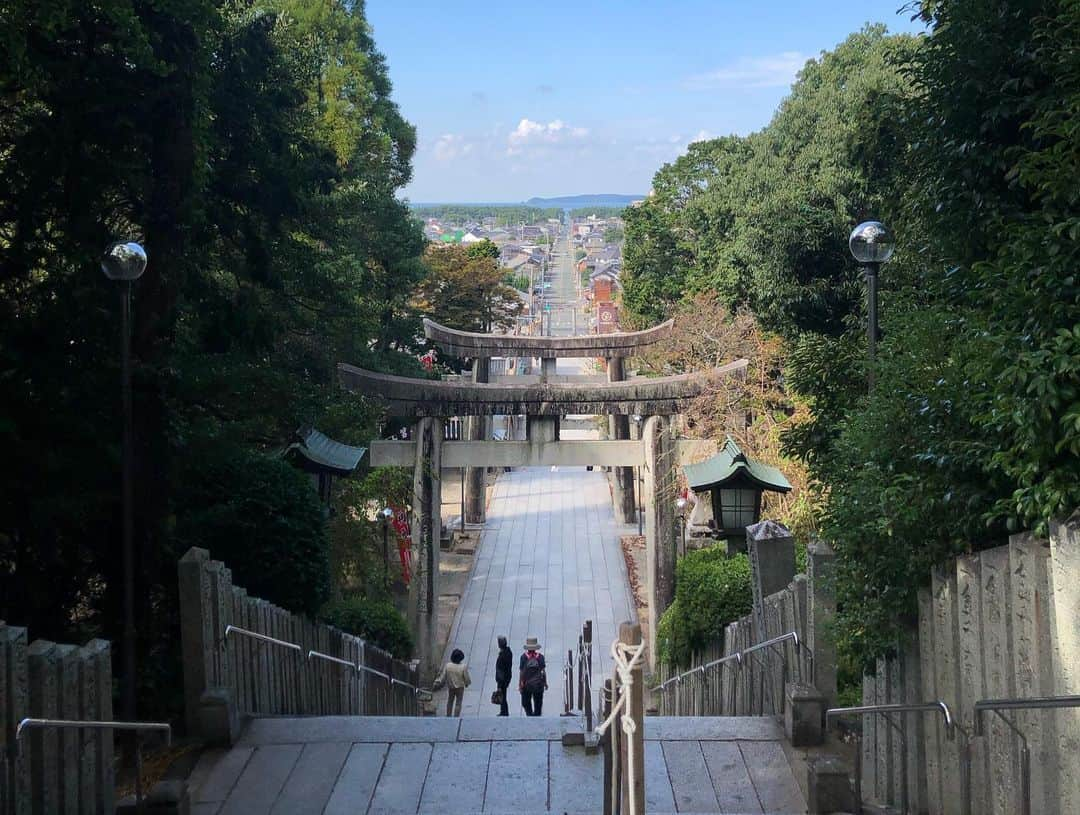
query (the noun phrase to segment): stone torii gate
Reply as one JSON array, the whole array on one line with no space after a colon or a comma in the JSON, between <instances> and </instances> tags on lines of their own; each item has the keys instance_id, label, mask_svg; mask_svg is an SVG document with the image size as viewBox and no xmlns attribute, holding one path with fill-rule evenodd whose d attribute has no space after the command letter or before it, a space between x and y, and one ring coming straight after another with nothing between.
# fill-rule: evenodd
<instances>
[{"instance_id":1,"label":"stone torii gate","mask_svg":"<svg viewBox=\"0 0 1080 815\"><path fill-rule=\"evenodd\" d=\"M565 382L531 381L515 384L526 377L508 377L506 382L447 382L386 375L339 363L338 370L343 387L383 403L389 415L416 419L411 441L372 441L369 450L371 466L411 466L415 469L412 514L413 579L410 583L409 614L423 677L430 678L436 670L436 636L439 589L439 548L441 501L441 468L529 466L604 466L643 469L651 654L655 654L656 623L672 600L675 554L674 490L679 464L699 451L702 443L676 439L674 417L710 388L715 378L743 374L748 361L740 360L708 372L658 378L611 382ZM639 440L561 441L558 437L558 417L575 414L646 417ZM447 416L487 417L495 415L526 415L527 441L444 441L443 421ZM619 336L547 338L564 341L607 340ZM541 357L552 360L546 373L553 373L554 357Z\"/></svg>"},{"instance_id":2,"label":"stone torii gate","mask_svg":"<svg viewBox=\"0 0 1080 815\"><path fill-rule=\"evenodd\" d=\"M424 323L425 334L445 355L472 360L472 380L477 383L491 383L490 362L491 357L525 358L533 357L541 359L541 374L537 377L497 377L497 381L513 383L571 381L579 383L607 381L626 381L625 358L671 336L674 324L673 319L644 331L561 337L484 334L455 330L425 318ZM616 522L623 524L633 523L636 519L633 470L629 467L614 467L612 483ZM465 519L467 523L483 523L485 519L485 490L484 469L470 466L466 473ZM578 376L562 379L554 374L557 358L603 358L606 362L606 380ZM614 440L630 440L629 415L613 414L609 418L609 437ZM475 417L469 422L468 437L471 441L491 439L490 419Z\"/></svg>"}]
</instances>

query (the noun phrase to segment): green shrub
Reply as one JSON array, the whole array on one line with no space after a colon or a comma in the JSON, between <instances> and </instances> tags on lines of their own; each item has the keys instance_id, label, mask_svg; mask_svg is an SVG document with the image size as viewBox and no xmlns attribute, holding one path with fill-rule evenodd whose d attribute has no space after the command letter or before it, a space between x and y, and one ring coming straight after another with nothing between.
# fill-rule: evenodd
<instances>
[{"instance_id":1,"label":"green shrub","mask_svg":"<svg viewBox=\"0 0 1080 815\"><path fill-rule=\"evenodd\" d=\"M658 658L666 662L685 663L692 651L721 636L724 628L727 624L749 613L752 606L752 596L749 559L742 554L728 558L724 546L718 545L688 553L678 564L676 572L676 600L663 616L658 626Z\"/></svg>"},{"instance_id":2,"label":"green shrub","mask_svg":"<svg viewBox=\"0 0 1080 815\"><path fill-rule=\"evenodd\" d=\"M413 647L412 637L406 621L399 611L389 601L373 600L357 596L350 596L328 603L321 611L322 619L348 633L360 637L390 653L398 659L407 659L411 656Z\"/></svg>"},{"instance_id":3,"label":"green shrub","mask_svg":"<svg viewBox=\"0 0 1080 815\"><path fill-rule=\"evenodd\" d=\"M214 446L187 455L176 506L176 536L180 552L191 546L202 546L231 569L235 583L246 588L251 596L258 597L295 612L314 614L329 597L329 561L321 504L309 477L281 460L236 445Z\"/></svg>"}]
</instances>

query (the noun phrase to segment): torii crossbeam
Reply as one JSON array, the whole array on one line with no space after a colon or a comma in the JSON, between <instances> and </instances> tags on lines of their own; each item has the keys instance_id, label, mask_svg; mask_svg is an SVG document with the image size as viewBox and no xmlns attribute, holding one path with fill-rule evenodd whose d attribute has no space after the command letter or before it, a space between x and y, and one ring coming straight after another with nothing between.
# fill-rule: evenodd
<instances>
[{"instance_id":1,"label":"torii crossbeam","mask_svg":"<svg viewBox=\"0 0 1080 815\"><path fill-rule=\"evenodd\" d=\"M566 382L517 385L427 380L383 374L344 364L338 366L340 382L345 388L381 402L392 416L429 417L505 415L556 416L588 414L605 415L669 416L681 413L696 399L713 387L719 378L743 374L749 361L741 359L711 371L656 378L642 378L604 383L579 384Z\"/></svg>"}]
</instances>

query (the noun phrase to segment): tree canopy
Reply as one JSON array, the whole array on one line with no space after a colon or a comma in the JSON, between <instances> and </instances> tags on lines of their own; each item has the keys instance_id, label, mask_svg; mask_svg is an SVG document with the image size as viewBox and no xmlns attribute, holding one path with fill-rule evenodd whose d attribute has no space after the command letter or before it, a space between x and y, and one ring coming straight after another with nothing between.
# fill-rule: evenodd
<instances>
[{"instance_id":1,"label":"tree canopy","mask_svg":"<svg viewBox=\"0 0 1080 815\"><path fill-rule=\"evenodd\" d=\"M270 460L301 424L314 424L346 443L378 436L380 415L370 404L336 387L336 365L343 360L387 371L421 373L422 331L413 298L430 271L423 261L424 238L400 192L409 179L417 135L395 104L385 61L373 42L362 3L339 0L271 0L258 6L230 0L108 0L87 4L15 0L0 9L0 373L0 436L9 458L0 478L0 618L31 625L36 636L69 639L86 634L117 638L120 618L119 287L100 274L100 255L114 239L139 239L150 256L145 274L132 286L135 429L135 531L141 649L169 638L175 622L175 559L191 541L212 541L212 555L240 558L245 544L262 547L251 568L294 562L278 544L301 548L308 577L289 588L270 569L244 578L300 609L312 610L326 593L327 542L315 493ZM193 494L190 474L215 461L215 490ZM251 523L254 504L278 525L269 531Z\"/></svg>"},{"instance_id":2,"label":"tree canopy","mask_svg":"<svg viewBox=\"0 0 1080 815\"><path fill-rule=\"evenodd\" d=\"M1080 232L1075 184L1080 143L1080 77L1074 56L1080 21L1077 2L1017 0L987 6L974 0L939 0L920 7L930 34L916 38L870 26L806 65L769 125L758 133L691 144L686 154L657 172L651 198L628 211L624 306L636 324L652 324L711 291L732 311L744 310L784 341L786 365L777 378L792 401L808 406L805 416L784 426L785 451L806 463L816 496L818 533L835 543L840 561L841 616L848 656L868 660L893 648L915 610L916 591L931 565L954 553L997 544L1009 529L1045 531L1047 522L1080 506L1080 301L1075 273ZM872 218L886 222L897 235L897 254L881 271L881 330L874 390L867 394L865 288L845 243L853 225Z\"/></svg>"}]
</instances>

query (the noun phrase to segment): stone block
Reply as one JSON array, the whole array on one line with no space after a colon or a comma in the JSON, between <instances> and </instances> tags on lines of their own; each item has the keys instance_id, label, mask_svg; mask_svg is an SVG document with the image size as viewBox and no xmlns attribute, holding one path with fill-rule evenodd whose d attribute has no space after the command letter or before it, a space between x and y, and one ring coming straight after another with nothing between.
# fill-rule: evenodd
<instances>
[{"instance_id":1,"label":"stone block","mask_svg":"<svg viewBox=\"0 0 1080 815\"><path fill-rule=\"evenodd\" d=\"M791 582L795 574L795 562L794 539L789 530L783 525L771 520L765 520L746 528L746 542L750 550L757 550L757 558L759 589L763 598L782 590ZM756 559L752 554L751 563Z\"/></svg>"},{"instance_id":2,"label":"stone block","mask_svg":"<svg viewBox=\"0 0 1080 815\"><path fill-rule=\"evenodd\" d=\"M584 745L586 755L593 755L599 753L600 741L599 736L594 732L591 731L584 734Z\"/></svg>"},{"instance_id":3,"label":"stone block","mask_svg":"<svg viewBox=\"0 0 1080 815\"><path fill-rule=\"evenodd\" d=\"M856 810L852 785L852 768L836 756L823 756L810 761L807 768L807 808L810 813L832 813L853 812Z\"/></svg>"},{"instance_id":4,"label":"stone block","mask_svg":"<svg viewBox=\"0 0 1080 815\"><path fill-rule=\"evenodd\" d=\"M199 734L208 744L216 746L231 746L237 741L240 731L239 717L229 689L223 688L210 688L205 691L200 698L198 713Z\"/></svg>"},{"instance_id":5,"label":"stone block","mask_svg":"<svg viewBox=\"0 0 1080 815\"><path fill-rule=\"evenodd\" d=\"M583 746L585 743L585 733L581 731L567 731L562 734L561 739L562 745L567 747L576 746Z\"/></svg>"},{"instance_id":6,"label":"stone block","mask_svg":"<svg viewBox=\"0 0 1080 815\"><path fill-rule=\"evenodd\" d=\"M135 815L136 813L150 815L191 815L192 805L186 782L177 778L157 782L145 797L143 808L138 806L133 795L126 797L117 803L116 811L117 815Z\"/></svg>"},{"instance_id":7,"label":"stone block","mask_svg":"<svg viewBox=\"0 0 1080 815\"><path fill-rule=\"evenodd\" d=\"M785 724L785 733L790 743L796 747L817 746L824 742L824 730L823 725L826 706L826 699L814 686L800 683L786 683L785 688L784 720Z\"/></svg>"}]
</instances>

